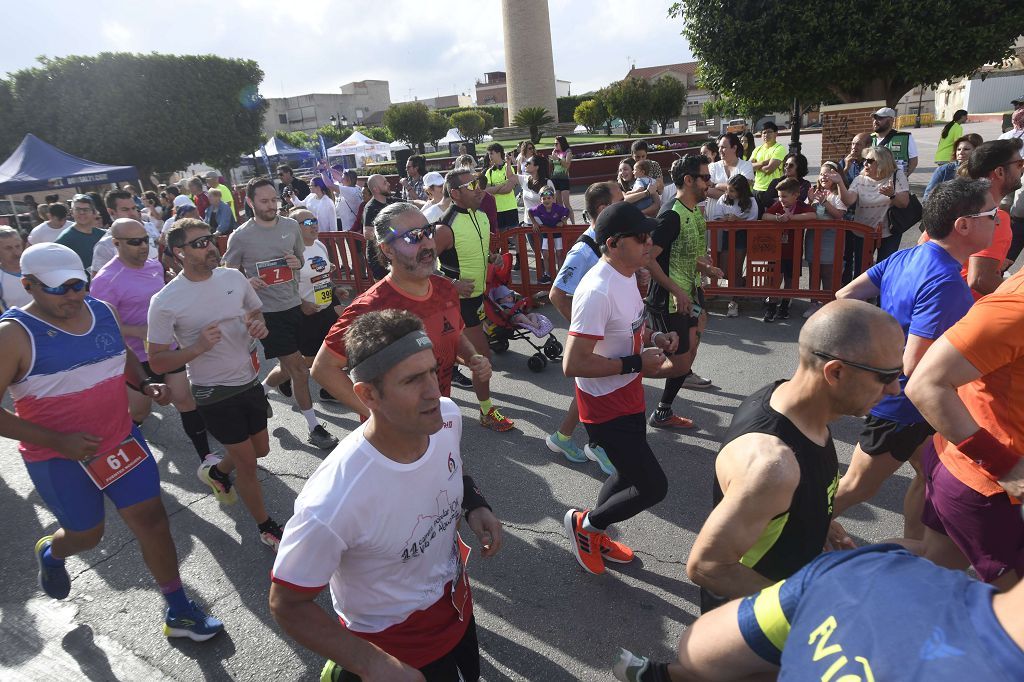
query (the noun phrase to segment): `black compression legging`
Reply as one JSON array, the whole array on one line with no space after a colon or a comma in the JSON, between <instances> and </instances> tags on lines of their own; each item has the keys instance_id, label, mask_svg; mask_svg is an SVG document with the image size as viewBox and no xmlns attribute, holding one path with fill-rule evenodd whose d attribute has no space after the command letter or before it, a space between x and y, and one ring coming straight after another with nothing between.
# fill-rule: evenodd
<instances>
[{"instance_id":1,"label":"black compression legging","mask_svg":"<svg viewBox=\"0 0 1024 682\"><path fill-rule=\"evenodd\" d=\"M585 423L589 438L604 449L617 471L606 480L599 495L598 504L589 514L590 523L596 528L605 529L610 525L630 518L660 502L667 494L668 484L666 476L646 441L646 423L643 412L616 418L600 424Z\"/></svg>"}]
</instances>

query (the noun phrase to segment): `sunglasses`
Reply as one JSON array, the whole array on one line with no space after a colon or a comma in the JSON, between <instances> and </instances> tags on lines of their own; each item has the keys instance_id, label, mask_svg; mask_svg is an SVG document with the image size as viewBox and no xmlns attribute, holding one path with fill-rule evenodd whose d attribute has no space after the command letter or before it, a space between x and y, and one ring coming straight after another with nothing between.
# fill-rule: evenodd
<instances>
[{"instance_id":1,"label":"sunglasses","mask_svg":"<svg viewBox=\"0 0 1024 682\"><path fill-rule=\"evenodd\" d=\"M868 157L863 159L863 163L865 166L868 165L872 165L876 163L876 159Z\"/></svg>"},{"instance_id":2,"label":"sunglasses","mask_svg":"<svg viewBox=\"0 0 1024 682\"><path fill-rule=\"evenodd\" d=\"M213 235L205 235L184 243L184 245L195 249L204 249L208 247L214 239Z\"/></svg>"},{"instance_id":3,"label":"sunglasses","mask_svg":"<svg viewBox=\"0 0 1024 682\"><path fill-rule=\"evenodd\" d=\"M478 188L478 181L474 179L466 183L457 186L452 189L456 190L460 190L464 189L475 190Z\"/></svg>"},{"instance_id":4,"label":"sunglasses","mask_svg":"<svg viewBox=\"0 0 1024 682\"><path fill-rule=\"evenodd\" d=\"M411 229L400 235L393 235L387 239L385 243L390 243L398 239L401 239L410 245L416 245L425 239L429 239L433 238L436 228L432 225L426 225L421 227Z\"/></svg>"},{"instance_id":5,"label":"sunglasses","mask_svg":"<svg viewBox=\"0 0 1024 682\"><path fill-rule=\"evenodd\" d=\"M309 227L313 226L318 225L318 219L314 218L308 218L301 221L300 223L302 226Z\"/></svg>"},{"instance_id":6,"label":"sunglasses","mask_svg":"<svg viewBox=\"0 0 1024 682\"><path fill-rule=\"evenodd\" d=\"M710 182L711 178L711 174L687 174L691 176L689 177L697 178L701 179L706 182Z\"/></svg>"},{"instance_id":7,"label":"sunglasses","mask_svg":"<svg viewBox=\"0 0 1024 682\"><path fill-rule=\"evenodd\" d=\"M651 233L647 232L639 233L620 234L615 236L615 240L617 241L624 238L629 237L633 239L640 244L646 244L651 238Z\"/></svg>"},{"instance_id":8,"label":"sunglasses","mask_svg":"<svg viewBox=\"0 0 1024 682\"><path fill-rule=\"evenodd\" d=\"M838 361L855 368L872 373L881 384L887 385L899 379L902 373L902 368L890 369L882 369L859 363L854 362L820 351L813 351L813 355L828 361Z\"/></svg>"},{"instance_id":9,"label":"sunglasses","mask_svg":"<svg viewBox=\"0 0 1024 682\"><path fill-rule=\"evenodd\" d=\"M147 235L147 237L133 238L115 238L116 241L125 243L131 246L135 246L136 247L144 244L148 245L150 243L150 239Z\"/></svg>"},{"instance_id":10,"label":"sunglasses","mask_svg":"<svg viewBox=\"0 0 1024 682\"><path fill-rule=\"evenodd\" d=\"M962 217L966 218L988 218L995 222L997 215L998 205L988 211L972 214L966 215Z\"/></svg>"},{"instance_id":11,"label":"sunglasses","mask_svg":"<svg viewBox=\"0 0 1024 682\"><path fill-rule=\"evenodd\" d=\"M88 282L81 280L76 280L72 283L65 283L55 287L49 287L43 284L40 280L33 278L31 281L39 286L42 291L50 295L61 296L66 295L69 291L80 292L88 288Z\"/></svg>"}]
</instances>

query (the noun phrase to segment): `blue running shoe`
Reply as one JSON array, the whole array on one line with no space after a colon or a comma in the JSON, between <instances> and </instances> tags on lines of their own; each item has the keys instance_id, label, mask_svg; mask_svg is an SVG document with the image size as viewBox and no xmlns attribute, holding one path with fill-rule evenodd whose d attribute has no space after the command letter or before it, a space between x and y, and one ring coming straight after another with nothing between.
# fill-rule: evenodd
<instances>
[{"instance_id":1,"label":"blue running shoe","mask_svg":"<svg viewBox=\"0 0 1024 682\"><path fill-rule=\"evenodd\" d=\"M595 444L588 443L584 448L584 452L587 458L598 463L600 468L605 474L610 476L616 472L614 465L609 460L605 451L602 447Z\"/></svg>"},{"instance_id":2,"label":"blue running shoe","mask_svg":"<svg viewBox=\"0 0 1024 682\"><path fill-rule=\"evenodd\" d=\"M59 600L66 598L70 594L71 581L63 562L58 566L47 566L43 559L43 552L52 545L53 535L48 535L38 540L35 546L35 555L39 569L38 580L40 588L50 597Z\"/></svg>"},{"instance_id":3,"label":"blue running shoe","mask_svg":"<svg viewBox=\"0 0 1024 682\"><path fill-rule=\"evenodd\" d=\"M197 642L207 641L224 630L224 624L217 619L207 615L193 602L189 600L190 610L172 617L168 608L162 633L167 637L186 637Z\"/></svg>"},{"instance_id":4,"label":"blue running shoe","mask_svg":"<svg viewBox=\"0 0 1024 682\"><path fill-rule=\"evenodd\" d=\"M563 440L558 433L553 433L546 437L546 445L550 451L563 454L568 461L575 463L583 463L588 461L588 458L582 450L573 442L571 438Z\"/></svg>"}]
</instances>

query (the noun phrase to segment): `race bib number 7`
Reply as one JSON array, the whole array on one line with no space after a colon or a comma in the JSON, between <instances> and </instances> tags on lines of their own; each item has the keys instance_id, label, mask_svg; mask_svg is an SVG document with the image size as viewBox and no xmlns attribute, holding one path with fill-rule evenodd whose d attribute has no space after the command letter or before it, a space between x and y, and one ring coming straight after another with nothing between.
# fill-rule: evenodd
<instances>
[{"instance_id":1,"label":"race bib number 7","mask_svg":"<svg viewBox=\"0 0 1024 682\"><path fill-rule=\"evenodd\" d=\"M269 285L274 285L288 282L292 280L294 276L292 269L288 265L284 257L266 261L257 262L256 267L258 277Z\"/></svg>"},{"instance_id":2,"label":"race bib number 7","mask_svg":"<svg viewBox=\"0 0 1024 682\"><path fill-rule=\"evenodd\" d=\"M121 443L114 449L105 453L95 455L79 462L90 478L99 489L104 489L128 473L141 463L149 456L145 448L133 437L129 436L126 440Z\"/></svg>"}]
</instances>

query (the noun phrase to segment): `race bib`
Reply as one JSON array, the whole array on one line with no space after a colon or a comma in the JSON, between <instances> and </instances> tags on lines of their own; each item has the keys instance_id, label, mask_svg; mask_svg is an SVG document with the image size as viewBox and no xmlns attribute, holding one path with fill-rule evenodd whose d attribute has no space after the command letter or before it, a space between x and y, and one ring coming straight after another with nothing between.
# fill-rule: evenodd
<instances>
[{"instance_id":1,"label":"race bib","mask_svg":"<svg viewBox=\"0 0 1024 682\"><path fill-rule=\"evenodd\" d=\"M469 596L469 587L467 566L471 548L465 544L458 532L456 535L456 544L459 555L459 564L457 573L452 583L451 597L453 606L458 614L461 622L464 617L464 612Z\"/></svg>"},{"instance_id":2,"label":"race bib","mask_svg":"<svg viewBox=\"0 0 1024 682\"><path fill-rule=\"evenodd\" d=\"M332 301L332 284L329 272L311 277L311 282L313 285L313 292L314 304L319 308L328 306Z\"/></svg>"},{"instance_id":3,"label":"race bib","mask_svg":"<svg viewBox=\"0 0 1024 682\"><path fill-rule=\"evenodd\" d=\"M287 264L286 259L282 258L265 261L257 262L256 267L258 277L269 285L282 284L293 280L294 274L292 270Z\"/></svg>"},{"instance_id":4,"label":"race bib","mask_svg":"<svg viewBox=\"0 0 1024 682\"><path fill-rule=\"evenodd\" d=\"M250 344L250 360L254 371L258 373L260 368L260 364L258 354L258 350L257 345L255 339L253 339Z\"/></svg>"},{"instance_id":5,"label":"race bib","mask_svg":"<svg viewBox=\"0 0 1024 682\"><path fill-rule=\"evenodd\" d=\"M104 489L131 471L149 456L145 449L134 437L130 436L114 449L105 453L95 455L79 462L90 478L99 489Z\"/></svg>"}]
</instances>

